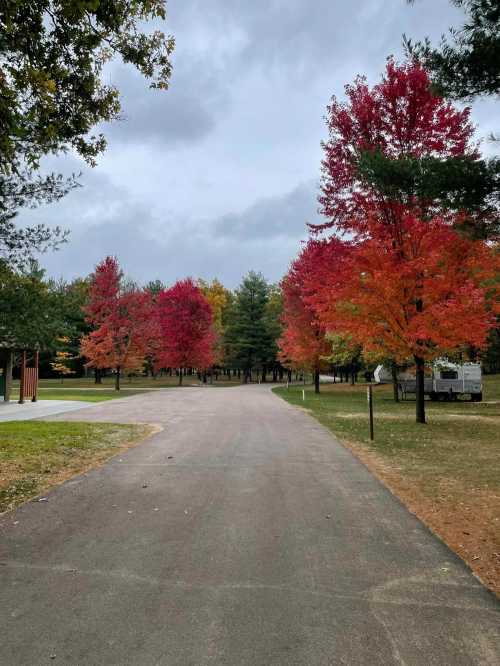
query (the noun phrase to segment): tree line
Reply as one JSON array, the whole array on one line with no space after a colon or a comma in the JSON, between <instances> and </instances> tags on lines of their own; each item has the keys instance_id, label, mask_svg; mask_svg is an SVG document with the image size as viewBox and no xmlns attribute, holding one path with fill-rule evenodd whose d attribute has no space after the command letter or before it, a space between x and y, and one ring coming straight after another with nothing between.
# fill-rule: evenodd
<instances>
[{"instance_id":1,"label":"tree line","mask_svg":"<svg viewBox=\"0 0 500 666\"><path fill-rule=\"evenodd\" d=\"M176 373L180 385L186 373L196 373L204 383L220 376L235 376L243 382L283 379L285 370L278 357L278 340L281 333L281 291L278 286L268 283L262 275L252 272L245 276L239 288L233 291L226 288L216 278L211 282L187 278L167 287L158 279L141 287L125 277L116 258L106 257L88 278L71 286L65 293L74 296L73 287L85 285L78 293L80 313L79 318L52 332L53 340L62 343L52 364L53 371L63 374L76 362L94 370L96 379L99 384L104 373L111 371L115 378L115 387L119 390L122 374L141 373L155 377L159 372ZM72 335L64 337L73 328Z\"/></svg>"}]
</instances>

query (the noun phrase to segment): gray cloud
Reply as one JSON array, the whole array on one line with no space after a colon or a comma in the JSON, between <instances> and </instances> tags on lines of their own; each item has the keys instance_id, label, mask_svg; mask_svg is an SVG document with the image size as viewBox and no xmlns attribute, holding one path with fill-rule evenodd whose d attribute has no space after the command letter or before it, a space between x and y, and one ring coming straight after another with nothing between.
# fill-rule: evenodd
<instances>
[{"instance_id":1,"label":"gray cloud","mask_svg":"<svg viewBox=\"0 0 500 666\"><path fill-rule=\"evenodd\" d=\"M215 237L227 238L252 239L266 239L297 236L302 237L306 234L306 223L317 223L320 219L317 213L317 184L312 182L300 184L290 192L284 195L266 198L258 201L246 210L238 214L227 214L215 222L213 229Z\"/></svg>"},{"instance_id":2,"label":"gray cloud","mask_svg":"<svg viewBox=\"0 0 500 666\"><path fill-rule=\"evenodd\" d=\"M186 63L181 63L175 68L170 89L166 91L148 89L147 83L138 73L122 66L116 67L111 78L112 83L122 92L122 111L120 120L103 126L103 130L110 142L121 141L140 143L146 142L155 144L159 147L198 142L211 132L215 125L217 112L228 102L220 87L220 82L213 73L203 70L203 63L190 61ZM180 60L176 56L175 63Z\"/></svg>"},{"instance_id":3,"label":"gray cloud","mask_svg":"<svg viewBox=\"0 0 500 666\"><path fill-rule=\"evenodd\" d=\"M158 277L169 282L186 275L221 278L229 286L235 286L249 269L261 270L270 279L278 281L307 233L305 223L316 219L316 189L322 156L320 142L327 134L323 118L331 94L342 96L344 85L363 72L372 83L380 77L388 54L402 57L401 34L421 38L428 34L436 41L461 15L448 1L422 0L410 7L404 0L362 0L350 3L338 0L231 0L168 0L167 32L174 34L177 42L171 88L164 93L148 89L148 84L137 73L115 62L106 72L106 82L117 84L122 93L123 121L103 127L110 144L96 169L83 168L82 187L59 203L20 214L20 223L45 222L71 228L70 243L56 253L42 257L51 274L70 276L88 273L105 254L116 254L130 276L142 281ZM493 128L491 106L479 103L473 111L483 133ZM82 169L74 156L46 161L49 168L67 172Z\"/></svg>"},{"instance_id":4,"label":"gray cloud","mask_svg":"<svg viewBox=\"0 0 500 666\"><path fill-rule=\"evenodd\" d=\"M212 220L184 220L182 224L156 216L148 206L125 198L111 211L101 210L102 217L97 225L74 225L69 243L62 246L58 252L43 256L43 261L52 275L72 277L89 274L96 264L108 254L116 255L127 273L136 279L144 282L157 277L168 283L187 275L209 279L216 276L232 287L238 284L241 275L255 265L272 280L278 281L291 257L297 252L299 240L307 236L304 220L312 218L307 214L314 214L315 190L311 182L299 186L284 196L260 200L241 215ZM61 208L60 217L64 219L64 212ZM242 252L246 259L242 265Z\"/></svg>"}]
</instances>

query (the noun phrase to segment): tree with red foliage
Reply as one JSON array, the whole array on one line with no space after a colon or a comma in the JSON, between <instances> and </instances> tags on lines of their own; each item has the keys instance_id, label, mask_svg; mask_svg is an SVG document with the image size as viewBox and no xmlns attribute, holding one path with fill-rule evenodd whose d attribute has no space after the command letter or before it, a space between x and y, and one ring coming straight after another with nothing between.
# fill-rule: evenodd
<instances>
[{"instance_id":1,"label":"tree with red foliage","mask_svg":"<svg viewBox=\"0 0 500 666\"><path fill-rule=\"evenodd\" d=\"M334 97L326 112L330 139L323 144L325 156L322 163L321 210L327 220L320 228L335 227L343 232L361 234L365 232L367 218L376 214L381 224L393 226L396 239L401 216L408 212L420 217L443 216L452 206L450 201L444 201L437 183L446 175L449 180L454 164L467 162L472 170L479 159L478 147L471 143L473 132L469 108L460 110L434 93L428 73L416 62L398 65L390 58L382 82L370 89L364 78L358 77L353 85L346 86L347 103L341 103ZM385 176L380 174L381 164L386 166ZM455 215L451 221L458 222ZM462 201L458 196L457 206Z\"/></svg>"},{"instance_id":2,"label":"tree with red foliage","mask_svg":"<svg viewBox=\"0 0 500 666\"><path fill-rule=\"evenodd\" d=\"M157 367L171 367L179 369L179 385L182 384L183 369L193 367L204 370L213 365L215 358L214 352L216 337L213 327L212 312L210 304L198 286L190 278L178 282L171 288L160 293L157 300L158 316L161 337L160 350L157 359Z\"/></svg>"},{"instance_id":3,"label":"tree with red foliage","mask_svg":"<svg viewBox=\"0 0 500 666\"><path fill-rule=\"evenodd\" d=\"M125 370L135 370L142 367L149 346L155 334L155 323L151 297L148 292L136 289L123 289L123 275L115 257L108 257L96 267L89 292L89 301L85 309L87 322L96 328L81 340L81 354L88 359L87 366L99 369L112 368L115 372L115 389L120 390L121 373Z\"/></svg>"},{"instance_id":4,"label":"tree with red foliage","mask_svg":"<svg viewBox=\"0 0 500 666\"><path fill-rule=\"evenodd\" d=\"M299 256L292 264L281 284L283 299L283 314L282 319L283 331L278 343L280 350L279 358L285 365L290 362L296 367L312 371L314 376L315 392L320 393L320 371L326 364L325 358L331 353L331 345L326 339L326 329L316 315L311 299L317 285L318 269L327 267L332 258L333 244L326 241L312 240L302 250Z\"/></svg>"},{"instance_id":5,"label":"tree with red foliage","mask_svg":"<svg viewBox=\"0 0 500 666\"><path fill-rule=\"evenodd\" d=\"M352 239L352 250L343 270L333 277L334 283L344 278L344 286L332 286L329 301L335 304L332 325L345 328L367 348L375 346L402 359L403 351L415 359L417 370L417 421L424 423L424 360L468 342L482 344L484 330L490 326L491 319L482 296L485 287L476 278L479 266L473 257L493 258L482 241L468 241L453 231L467 225L483 223L481 216L465 209L465 198L458 195L453 202L443 196L435 181L444 178L446 191L457 160L469 165L472 174L479 159L477 147L471 144L473 130L468 109L458 110L434 93L427 72L416 62L400 65L389 59L382 83L370 89L362 77L346 89L349 102L342 104L334 99L328 109L329 140L324 146L321 205L327 220L319 229L335 228ZM467 316L466 299L471 299ZM467 258L460 264L461 252ZM482 234L470 233L471 239Z\"/></svg>"},{"instance_id":6,"label":"tree with red foliage","mask_svg":"<svg viewBox=\"0 0 500 666\"><path fill-rule=\"evenodd\" d=\"M480 349L485 347L488 333L495 325L495 314L500 312L499 290L496 282L500 269L500 258L485 242L461 236L444 221L437 219L423 221L409 215L401 223L401 244L395 249L392 234L381 232L378 222L367 221L368 239L340 245L337 239L331 239L337 249L335 261L324 267L316 279L316 289L310 301L314 306L319 320L327 331L347 334L367 352L380 358L389 357L398 362L406 362L412 358L423 381L424 363L469 346ZM425 422L425 409L417 401L417 422Z\"/></svg>"}]
</instances>

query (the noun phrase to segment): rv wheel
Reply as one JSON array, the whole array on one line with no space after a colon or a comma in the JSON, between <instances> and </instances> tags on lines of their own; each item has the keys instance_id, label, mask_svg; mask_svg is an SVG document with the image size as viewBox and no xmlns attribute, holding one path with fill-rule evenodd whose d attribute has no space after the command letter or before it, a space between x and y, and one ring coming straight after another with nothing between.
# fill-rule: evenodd
<instances>
[{"instance_id":1,"label":"rv wheel","mask_svg":"<svg viewBox=\"0 0 500 666\"><path fill-rule=\"evenodd\" d=\"M475 402L481 402L483 398L482 392L479 393L471 394L471 400Z\"/></svg>"}]
</instances>

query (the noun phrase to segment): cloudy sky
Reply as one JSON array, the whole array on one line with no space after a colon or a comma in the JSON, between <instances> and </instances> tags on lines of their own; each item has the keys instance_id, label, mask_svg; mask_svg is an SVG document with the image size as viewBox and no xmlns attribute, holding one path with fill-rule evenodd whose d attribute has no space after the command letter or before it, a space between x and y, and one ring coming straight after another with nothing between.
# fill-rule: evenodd
<instances>
[{"instance_id":1,"label":"cloudy sky","mask_svg":"<svg viewBox=\"0 0 500 666\"><path fill-rule=\"evenodd\" d=\"M72 156L51 162L50 167L63 171L82 171L82 187L57 204L21 214L21 222L41 221L71 229L70 242L59 251L41 259L51 275L69 278L89 273L106 254L116 254L128 275L141 282L157 278L169 283L186 276L221 279L228 287L235 287L249 269L261 271L269 280L279 280L306 234L305 222L315 221L321 146L326 134L323 116L331 94L342 96L344 85L363 72L373 84L379 77L388 54L402 56L401 35L405 33L417 38L428 35L435 40L462 16L447 0L421 0L411 7L401 0L168 0L168 19L162 29L175 36L174 72L168 92L153 91L136 72L116 62L105 77L122 90L123 120L103 128L110 146L96 168L90 170ZM483 135L490 131L488 105L480 104L473 111Z\"/></svg>"}]
</instances>

